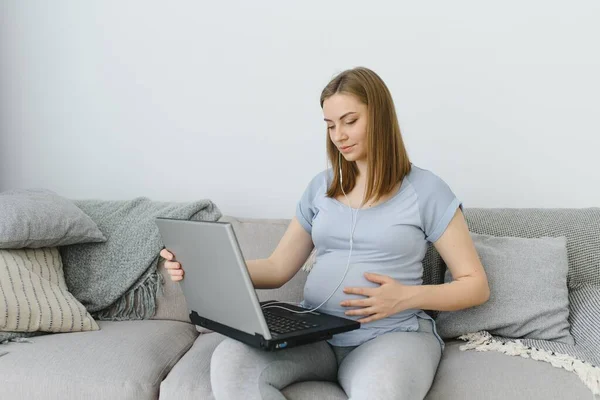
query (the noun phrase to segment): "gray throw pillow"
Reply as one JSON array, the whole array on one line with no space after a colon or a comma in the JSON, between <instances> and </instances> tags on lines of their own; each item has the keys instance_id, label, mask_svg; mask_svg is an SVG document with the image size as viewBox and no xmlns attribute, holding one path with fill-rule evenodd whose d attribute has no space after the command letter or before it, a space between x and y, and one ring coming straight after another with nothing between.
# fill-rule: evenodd
<instances>
[{"instance_id":1,"label":"gray throw pillow","mask_svg":"<svg viewBox=\"0 0 600 400\"><path fill-rule=\"evenodd\" d=\"M500 237L470 233L487 275L491 292L489 301L479 306L452 312L440 312L436 319L438 332L443 339L454 338L470 332L487 331L494 335L510 338L523 338L556 341L568 344L574 344L574 340L570 332L568 291L567 284L568 262L566 237L548 237L534 238ZM452 278L450 272L446 271L445 282L451 282Z\"/></svg>"},{"instance_id":2,"label":"gray throw pillow","mask_svg":"<svg viewBox=\"0 0 600 400\"><path fill-rule=\"evenodd\" d=\"M47 189L14 189L0 192L0 249L7 249L54 247L79 243L100 242L105 242L106 239L93 220L71 201Z\"/></svg>"}]
</instances>

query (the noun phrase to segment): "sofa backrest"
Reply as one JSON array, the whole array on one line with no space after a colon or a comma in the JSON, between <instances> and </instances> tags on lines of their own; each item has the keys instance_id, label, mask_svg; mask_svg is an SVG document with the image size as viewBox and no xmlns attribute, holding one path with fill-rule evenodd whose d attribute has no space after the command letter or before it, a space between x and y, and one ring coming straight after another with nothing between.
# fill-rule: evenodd
<instances>
[{"instance_id":1,"label":"sofa backrest","mask_svg":"<svg viewBox=\"0 0 600 400\"><path fill-rule=\"evenodd\" d=\"M574 288L589 285L600 286L600 208L570 209L553 209L465 208L464 213L470 231L481 234L521 237L566 236L568 240L568 251L569 263L568 286ZM238 239L245 259L265 258L270 255L287 229L290 219L256 219L225 216L219 220L231 223ZM165 269L161 267L161 272L165 278L164 293L158 299L156 319L171 319L189 321L186 305L178 283L171 281ZM273 299L287 301L300 301L303 296L303 289L307 273L301 270L295 277L279 289L269 290L256 290L259 300ZM444 282L445 265L433 245L429 245L424 261L423 284L440 284Z\"/></svg>"},{"instance_id":2,"label":"sofa backrest","mask_svg":"<svg viewBox=\"0 0 600 400\"><path fill-rule=\"evenodd\" d=\"M566 236L569 264L569 271L567 284L570 289L589 285L600 286L600 207L573 209L561 208L549 209L531 208L527 209L491 208L477 208L465 209L465 215L470 231L477 233L498 236L526 237L530 238L547 236L551 237Z\"/></svg>"}]
</instances>

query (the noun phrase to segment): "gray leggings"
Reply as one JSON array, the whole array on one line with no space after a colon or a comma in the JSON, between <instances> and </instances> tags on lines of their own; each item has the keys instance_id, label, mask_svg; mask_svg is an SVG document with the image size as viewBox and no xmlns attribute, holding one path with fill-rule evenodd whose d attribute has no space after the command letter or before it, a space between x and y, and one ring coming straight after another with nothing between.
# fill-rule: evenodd
<instances>
[{"instance_id":1,"label":"gray leggings","mask_svg":"<svg viewBox=\"0 0 600 400\"><path fill-rule=\"evenodd\" d=\"M211 360L211 385L216 400L245 399L286 400L280 390L293 383L312 380L338 382L349 398L354 400L371 399L423 399L429 390L441 357L440 343L432 331L432 321L419 318L419 328L417 332L395 332L384 334L357 347L334 347L324 341L275 352L267 352L253 348L235 340L227 338L216 347Z\"/></svg>"}]
</instances>

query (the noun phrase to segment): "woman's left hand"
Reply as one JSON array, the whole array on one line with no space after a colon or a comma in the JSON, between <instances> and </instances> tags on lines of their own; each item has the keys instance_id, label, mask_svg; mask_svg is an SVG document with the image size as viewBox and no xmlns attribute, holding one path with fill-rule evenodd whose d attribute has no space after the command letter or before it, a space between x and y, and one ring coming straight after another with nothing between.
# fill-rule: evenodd
<instances>
[{"instance_id":1,"label":"woman's left hand","mask_svg":"<svg viewBox=\"0 0 600 400\"><path fill-rule=\"evenodd\" d=\"M361 295L368 297L364 299L345 300L340 303L341 306L348 307L363 307L359 309L349 310L344 313L347 315L365 315L369 317L358 320L359 323L366 323L381 319L407 309L407 302L412 296L416 287L414 286L403 285L389 276L372 273L364 273L365 278L372 282L380 284L380 287L350 287L344 288L344 293Z\"/></svg>"}]
</instances>

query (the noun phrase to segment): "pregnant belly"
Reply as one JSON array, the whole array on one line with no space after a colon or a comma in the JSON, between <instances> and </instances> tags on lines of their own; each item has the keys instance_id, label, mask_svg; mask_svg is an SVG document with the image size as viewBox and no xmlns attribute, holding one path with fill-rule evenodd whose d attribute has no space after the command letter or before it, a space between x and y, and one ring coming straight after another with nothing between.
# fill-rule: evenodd
<instances>
[{"instance_id":1,"label":"pregnant belly","mask_svg":"<svg viewBox=\"0 0 600 400\"><path fill-rule=\"evenodd\" d=\"M356 320L367 317L365 316L345 316L345 311L363 307L344 307L339 305L343 301L353 299L366 299L366 296L344 293L344 287L358 287L375 288L381 286L364 278L364 272L371 272L393 276L391 267L384 268L370 263L360 264L350 264L348 271L342 283L338 286L346 269L346 263L315 263L307 279L304 289L304 301L306 307L314 308L325 302L319 309L325 313ZM382 327L396 325L398 321L406 319L413 315L414 310L407 310L400 313L395 314L385 319L376 321L366 324L366 326L375 326Z\"/></svg>"},{"instance_id":2,"label":"pregnant belly","mask_svg":"<svg viewBox=\"0 0 600 400\"><path fill-rule=\"evenodd\" d=\"M369 281L364 277L364 273L373 265L351 264L344 278L344 275L347 265L327 263L315 263L307 279L304 290L304 301L312 307L316 307L326 300L333 293L333 295L321 306L321 310L328 313L343 314L346 308L339 305L342 301L350 299L360 299L366 297L357 295L347 294L343 292L345 287L377 287L379 285ZM343 277L343 282L339 285Z\"/></svg>"}]
</instances>

